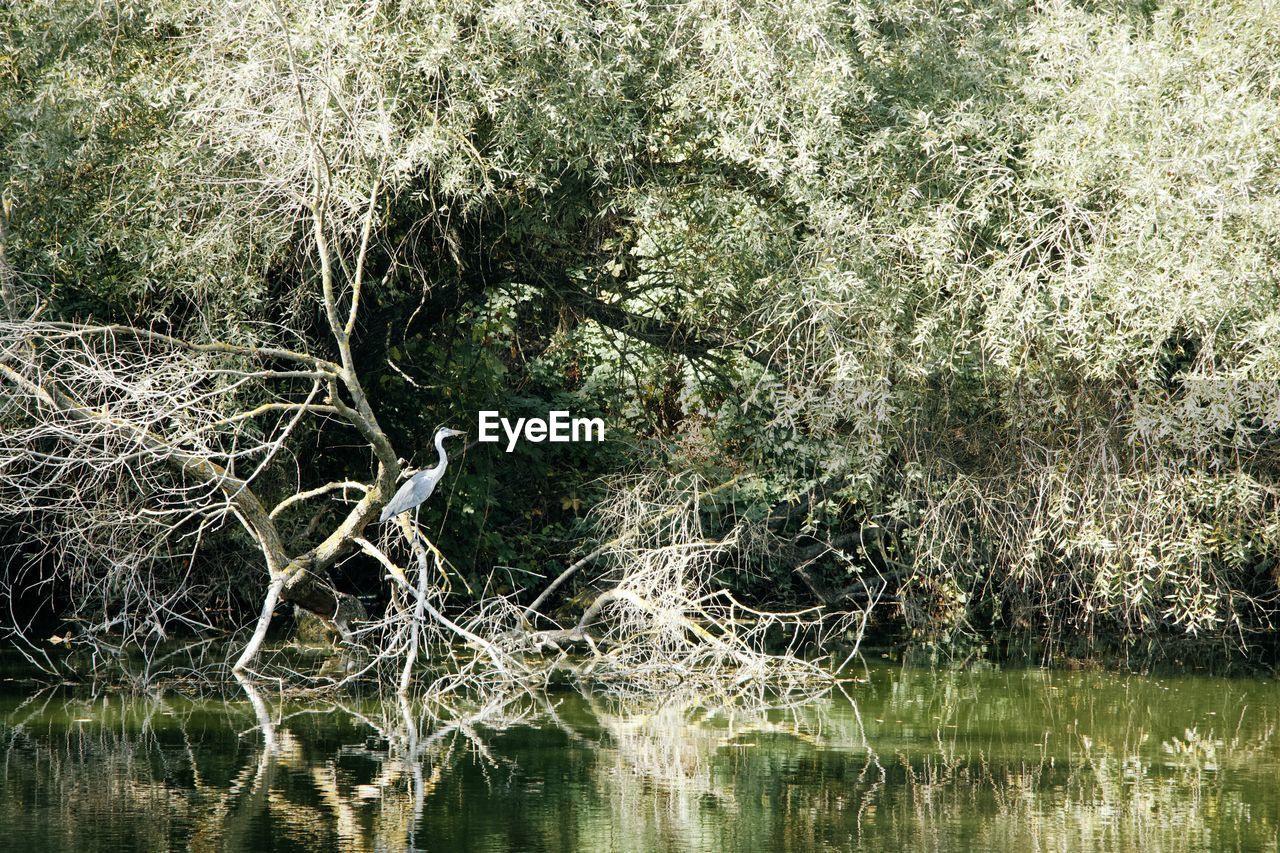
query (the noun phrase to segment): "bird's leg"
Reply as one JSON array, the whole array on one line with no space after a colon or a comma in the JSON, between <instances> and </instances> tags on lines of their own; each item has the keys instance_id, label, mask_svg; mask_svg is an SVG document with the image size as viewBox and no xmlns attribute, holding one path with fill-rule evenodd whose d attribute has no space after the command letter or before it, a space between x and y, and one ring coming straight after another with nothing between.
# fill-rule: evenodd
<instances>
[{"instance_id":1,"label":"bird's leg","mask_svg":"<svg viewBox=\"0 0 1280 853\"><path fill-rule=\"evenodd\" d=\"M443 555L429 538L422 532L418 522L419 506L414 508L414 521L413 528L415 538L429 550L435 558L437 567L441 575L445 592L451 592L451 582L445 569L446 562Z\"/></svg>"}]
</instances>

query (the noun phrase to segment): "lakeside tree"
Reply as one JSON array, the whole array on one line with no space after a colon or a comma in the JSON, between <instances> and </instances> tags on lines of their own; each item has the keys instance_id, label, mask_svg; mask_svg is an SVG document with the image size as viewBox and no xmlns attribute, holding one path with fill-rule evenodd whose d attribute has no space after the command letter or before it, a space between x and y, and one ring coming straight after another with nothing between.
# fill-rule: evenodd
<instances>
[{"instance_id":1,"label":"lakeside tree","mask_svg":"<svg viewBox=\"0 0 1280 853\"><path fill-rule=\"evenodd\" d=\"M1265 4L796 3L195 2L137 0L104 4L27 2L5 9L0 110L6 227L3 242L3 505L19 550L10 584L75 581L67 597L115 631L208 623L246 574L199 557L235 518L268 566L262 628L278 595L347 628L366 585L338 564L360 553L356 575L393 578L376 596L426 602L395 579L416 534L394 544L364 535L401 473L397 448L421 452L434 424L485 408L569 408L605 416L618 440L601 459L576 451L557 464L538 451L456 475L461 510L437 538L444 555L473 554L435 610L480 613L543 599L546 581L495 580L507 564L572 586L625 589L621 567L649 565L629 549L601 549L608 572L594 585L561 556L583 534L604 542L661 518L674 504L597 485L622 471L728 486L681 538L704 582L772 603L879 606L917 631L1012 626L1048 633L1235 637L1271 631L1275 608L1276 256L1276 13ZM650 514L592 528L580 515L596 503Z\"/></svg>"}]
</instances>

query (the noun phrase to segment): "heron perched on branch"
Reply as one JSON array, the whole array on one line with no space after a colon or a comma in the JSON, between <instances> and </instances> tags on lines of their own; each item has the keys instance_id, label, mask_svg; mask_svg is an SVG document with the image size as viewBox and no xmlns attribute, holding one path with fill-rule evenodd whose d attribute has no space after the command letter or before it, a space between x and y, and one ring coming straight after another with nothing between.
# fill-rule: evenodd
<instances>
[{"instance_id":1,"label":"heron perched on branch","mask_svg":"<svg viewBox=\"0 0 1280 853\"><path fill-rule=\"evenodd\" d=\"M462 431L442 427L435 433L434 442L438 455L437 464L416 473L403 484L384 508L379 518L379 522L385 522L404 512L417 508L430 497L445 471L448 462L443 440L450 437L464 435Z\"/></svg>"}]
</instances>

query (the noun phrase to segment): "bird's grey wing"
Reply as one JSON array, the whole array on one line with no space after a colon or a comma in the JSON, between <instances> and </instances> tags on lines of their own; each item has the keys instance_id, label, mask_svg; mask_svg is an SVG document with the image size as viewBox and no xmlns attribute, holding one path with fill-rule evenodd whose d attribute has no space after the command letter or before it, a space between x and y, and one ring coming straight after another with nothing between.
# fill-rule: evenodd
<instances>
[{"instance_id":1,"label":"bird's grey wing","mask_svg":"<svg viewBox=\"0 0 1280 853\"><path fill-rule=\"evenodd\" d=\"M414 506L416 502L414 498L415 485L414 478L409 479L398 490L384 508L379 517L379 523L384 522Z\"/></svg>"},{"instance_id":2,"label":"bird's grey wing","mask_svg":"<svg viewBox=\"0 0 1280 853\"><path fill-rule=\"evenodd\" d=\"M417 485L414 492L414 506L424 502L431 496L438 481L439 475L436 469L432 468L422 472L420 481Z\"/></svg>"},{"instance_id":3,"label":"bird's grey wing","mask_svg":"<svg viewBox=\"0 0 1280 853\"><path fill-rule=\"evenodd\" d=\"M430 497L440 476L439 470L434 467L420 472L412 477L401 486L382 512L379 518L379 522L383 522L424 502Z\"/></svg>"}]
</instances>

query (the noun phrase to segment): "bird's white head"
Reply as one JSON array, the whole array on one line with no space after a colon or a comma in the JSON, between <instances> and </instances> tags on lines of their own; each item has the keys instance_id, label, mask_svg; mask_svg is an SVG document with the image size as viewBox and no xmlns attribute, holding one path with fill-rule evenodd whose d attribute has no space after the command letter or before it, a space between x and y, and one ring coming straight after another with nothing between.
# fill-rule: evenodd
<instances>
[{"instance_id":1,"label":"bird's white head","mask_svg":"<svg viewBox=\"0 0 1280 853\"><path fill-rule=\"evenodd\" d=\"M441 427L436 434L436 438L439 439L447 438L455 436L460 436L465 434L463 431L445 427Z\"/></svg>"}]
</instances>

